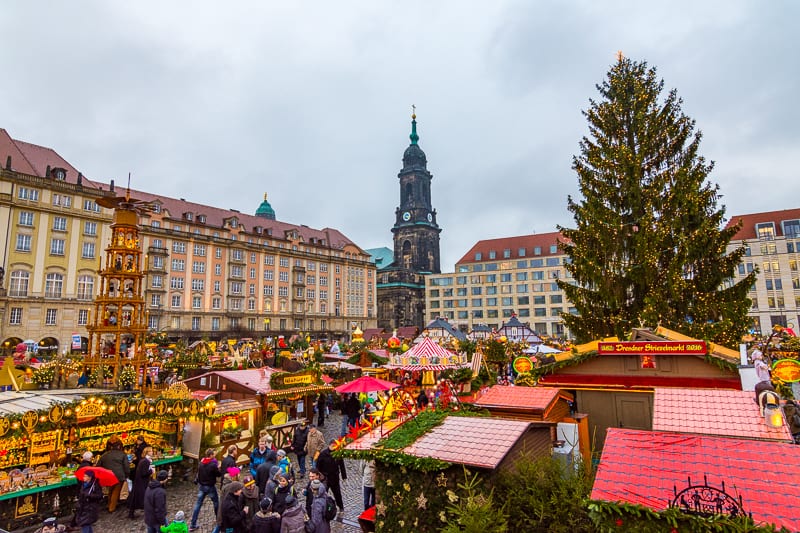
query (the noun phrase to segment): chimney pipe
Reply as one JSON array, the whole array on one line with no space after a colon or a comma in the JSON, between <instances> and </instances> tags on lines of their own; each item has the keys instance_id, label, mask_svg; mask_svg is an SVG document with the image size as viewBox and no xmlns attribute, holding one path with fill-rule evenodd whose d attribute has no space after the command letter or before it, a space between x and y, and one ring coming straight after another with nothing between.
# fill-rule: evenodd
<instances>
[{"instance_id":1,"label":"chimney pipe","mask_svg":"<svg viewBox=\"0 0 800 533\"><path fill-rule=\"evenodd\" d=\"M6 168L7 170L11 170L11 167L12 159L10 155L7 158L6 164Z\"/></svg>"}]
</instances>

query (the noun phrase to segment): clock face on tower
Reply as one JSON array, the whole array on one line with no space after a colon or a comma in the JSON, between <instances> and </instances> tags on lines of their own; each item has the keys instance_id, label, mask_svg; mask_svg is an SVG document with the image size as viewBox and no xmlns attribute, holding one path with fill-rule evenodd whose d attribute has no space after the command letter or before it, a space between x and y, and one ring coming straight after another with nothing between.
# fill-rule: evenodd
<instances>
[{"instance_id":1,"label":"clock face on tower","mask_svg":"<svg viewBox=\"0 0 800 533\"><path fill-rule=\"evenodd\" d=\"M402 214L402 219L407 222L410 221L411 217L411 213L407 211Z\"/></svg>"},{"instance_id":2,"label":"clock face on tower","mask_svg":"<svg viewBox=\"0 0 800 533\"><path fill-rule=\"evenodd\" d=\"M431 213L428 213L427 215L427 219L429 223L432 222L433 217Z\"/></svg>"}]
</instances>

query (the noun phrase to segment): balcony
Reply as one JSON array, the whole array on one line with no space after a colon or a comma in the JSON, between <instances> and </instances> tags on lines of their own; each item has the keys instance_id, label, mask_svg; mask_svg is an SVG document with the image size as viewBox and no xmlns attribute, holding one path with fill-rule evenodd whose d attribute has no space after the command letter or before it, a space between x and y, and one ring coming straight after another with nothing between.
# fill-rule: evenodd
<instances>
[{"instance_id":1,"label":"balcony","mask_svg":"<svg viewBox=\"0 0 800 533\"><path fill-rule=\"evenodd\" d=\"M165 256L169 254L167 248L151 246L149 246L147 252L148 254L155 255L161 255Z\"/></svg>"}]
</instances>

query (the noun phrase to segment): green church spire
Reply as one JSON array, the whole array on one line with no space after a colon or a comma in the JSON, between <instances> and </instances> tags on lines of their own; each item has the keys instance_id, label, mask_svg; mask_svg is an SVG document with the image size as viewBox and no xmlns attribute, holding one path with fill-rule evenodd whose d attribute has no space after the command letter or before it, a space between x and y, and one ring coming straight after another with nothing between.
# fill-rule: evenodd
<instances>
[{"instance_id":1,"label":"green church spire","mask_svg":"<svg viewBox=\"0 0 800 533\"><path fill-rule=\"evenodd\" d=\"M412 131L410 136L411 144L416 146L418 143L419 137L416 130L416 122L415 105L412 105Z\"/></svg>"}]
</instances>

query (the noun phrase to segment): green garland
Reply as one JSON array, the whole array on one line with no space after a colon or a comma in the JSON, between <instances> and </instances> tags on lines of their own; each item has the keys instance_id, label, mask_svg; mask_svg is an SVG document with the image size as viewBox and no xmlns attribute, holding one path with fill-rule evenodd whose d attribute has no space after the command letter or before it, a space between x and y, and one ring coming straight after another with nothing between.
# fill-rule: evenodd
<instances>
[{"instance_id":1,"label":"green garland","mask_svg":"<svg viewBox=\"0 0 800 533\"><path fill-rule=\"evenodd\" d=\"M369 358L371 362L381 365L387 364L390 359L379 356L373 352L366 349L360 351L355 353L346 359L345 362L352 364L356 364L360 361L361 355L365 353Z\"/></svg>"},{"instance_id":2,"label":"green garland","mask_svg":"<svg viewBox=\"0 0 800 533\"><path fill-rule=\"evenodd\" d=\"M751 518L745 516L733 517L722 515L703 517L686 514L674 507L658 512L643 506L619 502L591 501L588 505L589 514L598 531L603 533L625 531L634 531L638 533L660 533L664 532L699 533L791 533L785 528L777 528L773 525L757 526Z\"/></svg>"}]
</instances>

